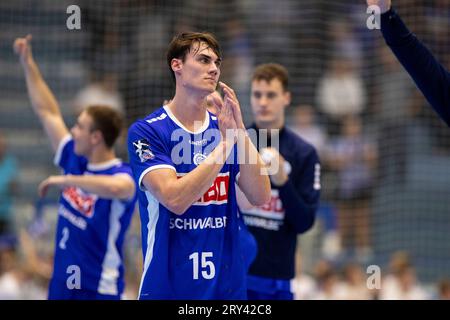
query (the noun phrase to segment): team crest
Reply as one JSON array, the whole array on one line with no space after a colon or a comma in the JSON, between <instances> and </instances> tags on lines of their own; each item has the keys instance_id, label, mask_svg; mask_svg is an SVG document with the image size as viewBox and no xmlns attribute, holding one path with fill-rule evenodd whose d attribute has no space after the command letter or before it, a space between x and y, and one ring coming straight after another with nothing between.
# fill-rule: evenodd
<instances>
[{"instance_id":1,"label":"team crest","mask_svg":"<svg viewBox=\"0 0 450 320\"><path fill-rule=\"evenodd\" d=\"M137 141L133 142L133 145L136 153L139 157L141 162L144 162L151 159L155 158L155 155L151 152L149 143L146 139L142 139Z\"/></svg>"},{"instance_id":2,"label":"team crest","mask_svg":"<svg viewBox=\"0 0 450 320\"><path fill-rule=\"evenodd\" d=\"M198 166L201 163L205 160L206 156L204 154L200 153L196 153L195 155L194 153L193 160L194 164Z\"/></svg>"}]
</instances>

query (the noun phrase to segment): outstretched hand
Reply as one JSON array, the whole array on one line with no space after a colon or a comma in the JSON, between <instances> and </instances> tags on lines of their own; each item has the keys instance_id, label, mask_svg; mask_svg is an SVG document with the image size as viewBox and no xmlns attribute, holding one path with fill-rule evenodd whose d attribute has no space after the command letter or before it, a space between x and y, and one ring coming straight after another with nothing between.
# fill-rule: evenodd
<instances>
[{"instance_id":1,"label":"outstretched hand","mask_svg":"<svg viewBox=\"0 0 450 320\"><path fill-rule=\"evenodd\" d=\"M21 38L20 37L15 39L13 47L16 54L19 55L22 64L25 64L29 62L29 61L32 57L31 44L32 36L33 35L29 34L25 37Z\"/></svg>"},{"instance_id":2,"label":"outstretched hand","mask_svg":"<svg viewBox=\"0 0 450 320\"><path fill-rule=\"evenodd\" d=\"M51 176L41 182L38 187L38 193L40 197L45 197L48 191L49 187L54 186L60 186L63 184L64 176Z\"/></svg>"},{"instance_id":3,"label":"outstretched hand","mask_svg":"<svg viewBox=\"0 0 450 320\"><path fill-rule=\"evenodd\" d=\"M383 13L388 12L391 7L391 0L366 0L368 6L375 5L379 6L382 14Z\"/></svg>"}]
</instances>

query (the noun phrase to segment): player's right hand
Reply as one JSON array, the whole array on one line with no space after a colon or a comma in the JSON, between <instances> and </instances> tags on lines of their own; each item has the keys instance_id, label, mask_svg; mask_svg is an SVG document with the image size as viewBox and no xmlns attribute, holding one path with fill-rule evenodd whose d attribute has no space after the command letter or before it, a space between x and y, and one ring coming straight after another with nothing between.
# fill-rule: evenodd
<instances>
[{"instance_id":1,"label":"player's right hand","mask_svg":"<svg viewBox=\"0 0 450 320\"><path fill-rule=\"evenodd\" d=\"M388 11L391 7L391 0L366 0L368 6L375 5L379 6L382 14Z\"/></svg>"},{"instance_id":2,"label":"player's right hand","mask_svg":"<svg viewBox=\"0 0 450 320\"><path fill-rule=\"evenodd\" d=\"M17 38L15 39L13 47L16 54L19 55L22 64L24 64L24 65L29 62L32 57L31 46L31 42L32 36L33 35L29 34L25 37L21 38Z\"/></svg>"}]
</instances>

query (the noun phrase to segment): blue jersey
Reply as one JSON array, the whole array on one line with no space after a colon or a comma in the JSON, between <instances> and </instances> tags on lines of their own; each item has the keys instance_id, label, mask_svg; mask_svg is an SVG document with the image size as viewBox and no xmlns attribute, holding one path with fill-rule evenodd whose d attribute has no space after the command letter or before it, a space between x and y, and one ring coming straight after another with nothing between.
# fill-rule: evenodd
<instances>
[{"instance_id":1,"label":"blue jersey","mask_svg":"<svg viewBox=\"0 0 450 320\"><path fill-rule=\"evenodd\" d=\"M235 183L239 170L236 158L236 147L211 186L204 195L181 215L175 214L161 204L142 184L142 179L148 172L161 168L167 168L175 171L179 178L194 170L217 145L220 141L217 118L208 112L202 127L194 133L187 130L173 115L167 107L162 107L144 119L139 120L130 127L128 134L128 147L130 161L134 176L140 187L138 194L142 231L144 267L140 290L140 299L246 299L245 264L239 241L240 231L235 191Z\"/></svg>"},{"instance_id":2,"label":"blue jersey","mask_svg":"<svg viewBox=\"0 0 450 320\"><path fill-rule=\"evenodd\" d=\"M71 292L91 292L109 296L120 296L124 289L124 277L123 254L122 249L125 233L129 225L135 206L136 196L129 200L105 199L76 187L67 187L62 190L58 212L58 218L55 247L54 268L49 295L51 299L64 299L77 296L66 293L68 278L78 272L81 280L77 288L75 281ZM69 135L59 145L55 158L55 164L62 168L64 174L81 175L85 174L94 175L126 175L133 179L130 167L119 159L100 164L88 164L87 159L76 155L74 151L74 142ZM59 289L57 284L65 287Z\"/></svg>"}]
</instances>

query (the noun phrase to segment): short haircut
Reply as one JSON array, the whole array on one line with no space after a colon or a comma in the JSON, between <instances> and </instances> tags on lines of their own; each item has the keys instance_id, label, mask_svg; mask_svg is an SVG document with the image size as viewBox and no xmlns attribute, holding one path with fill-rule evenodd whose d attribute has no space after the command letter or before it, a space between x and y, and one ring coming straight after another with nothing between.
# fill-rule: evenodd
<instances>
[{"instance_id":1,"label":"short haircut","mask_svg":"<svg viewBox=\"0 0 450 320\"><path fill-rule=\"evenodd\" d=\"M109 106L99 105L91 105L85 109L86 113L92 118L93 124L91 130L92 131L98 130L102 133L105 144L108 148L112 148L120 134L124 124L124 118L122 114L118 111Z\"/></svg>"},{"instance_id":2,"label":"short haircut","mask_svg":"<svg viewBox=\"0 0 450 320\"><path fill-rule=\"evenodd\" d=\"M266 64L262 64L256 67L252 77L252 81L259 81L263 80L269 83L274 79L278 79L281 83L284 91L288 91L289 80L289 75L287 69L283 66L279 64L275 63L268 63Z\"/></svg>"},{"instance_id":3,"label":"short haircut","mask_svg":"<svg viewBox=\"0 0 450 320\"><path fill-rule=\"evenodd\" d=\"M205 43L208 47L212 49L215 54L221 59L222 58L221 51L219 44L217 40L213 34L206 32L185 32L179 34L173 38L169 45L167 52L167 62L173 79L175 82L175 75L173 71L171 66L171 62L174 58L177 59L182 59L183 63L185 61L186 55L192 49L194 44L198 45L198 49L201 43Z\"/></svg>"}]
</instances>

